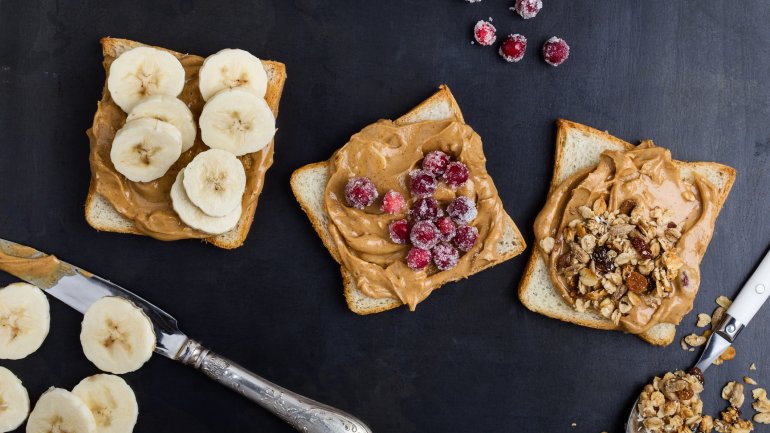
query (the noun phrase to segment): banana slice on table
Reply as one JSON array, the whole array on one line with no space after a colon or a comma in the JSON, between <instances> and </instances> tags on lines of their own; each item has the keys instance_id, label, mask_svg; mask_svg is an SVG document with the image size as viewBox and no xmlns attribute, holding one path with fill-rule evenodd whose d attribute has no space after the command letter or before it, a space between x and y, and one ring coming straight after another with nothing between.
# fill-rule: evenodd
<instances>
[{"instance_id":1,"label":"banana slice on table","mask_svg":"<svg viewBox=\"0 0 770 433\"><path fill-rule=\"evenodd\" d=\"M275 117L264 99L240 88L220 91L206 103L199 119L202 140L208 147L226 150L237 156L258 151L268 145L275 133Z\"/></svg>"},{"instance_id":2,"label":"banana slice on table","mask_svg":"<svg viewBox=\"0 0 770 433\"><path fill-rule=\"evenodd\" d=\"M14 430L21 425L28 415L30 402L27 391L20 380L9 370L0 366L0 432L8 432Z\"/></svg>"},{"instance_id":3,"label":"banana slice on table","mask_svg":"<svg viewBox=\"0 0 770 433\"><path fill-rule=\"evenodd\" d=\"M238 87L253 93L259 97L264 97L267 87L267 74L261 61L249 52L239 49L224 49L206 58L199 71L199 86L202 97L206 101L220 91Z\"/></svg>"},{"instance_id":4,"label":"banana slice on table","mask_svg":"<svg viewBox=\"0 0 770 433\"><path fill-rule=\"evenodd\" d=\"M148 182L162 177L181 155L182 147L182 135L178 129L170 123L150 118L140 118L126 123L115 135L110 152L110 157L115 169L128 179L135 182Z\"/></svg>"},{"instance_id":5,"label":"banana slice on table","mask_svg":"<svg viewBox=\"0 0 770 433\"><path fill-rule=\"evenodd\" d=\"M183 185L186 193L191 202L209 216L222 217L230 214L241 202L246 184L246 177L243 165L234 155L226 151L218 149L212 149L199 153L184 169Z\"/></svg>"},{"instance_id":6,"label":"banana slice on table","mask_svg":"<svg viewBox=\"0 0 770 433\"><path fill-rule=\"evenodd\" d=\"M156 339L151 321L142 310L126 299L118 297L104 297L93 303L85 312L81 327L80 340L85 356L100 370L116 374L128 373L139 369L145 362L149 360L155 347Z\"/></svg>"},{"instance_id":7,"label":"banana slice on table","mask_svg":"<svg viewBox=\"0 0 770 433\"><path fill-rule=\"evenodd\" d=\"M98 433L128 433L132 432L138 418L138 404L134 393L130 386L120 377L107 374L98 374L83 379L71 392L83 401L94 416Z\"/></svg>"},{"instance_id":8,"label":"banana slice on table","mask_svg":"<svg viewBox=\"0 0 770 433\"><path fill-rule=\"evenodd\" d=\"M137 104L131 111L126 120L128 122L142 118L148 118L160 120L171 124L181 132L182 140L182 152L189 150L194 144L197 133L197 129L192 112L184 102L175 97L166 95L156 95L144 99Z\"/></svg>"},{"instance_id":9,"label":"banana slice on table","mask_svg":"<svg viewBox=\"0 0 770 433\"><path fill-rule=\"evenodd\" d=\"M185 82L185 72L183 66L177 58L168 52L152 47L136 47L125 52L115 59L110 66L107 84L112 98L121 109L127 113L143 98L154 95L161 95L178 96L183 89Z\"/></svg>"},{"instance_id":10,"label":"banana slice on table","mask_svg":"<svg viewBox=\"0 0 770 433\"><path fill-rule=\"evenodd\" d=\"M191 202L187 195L183 184L184 178L184 171L180 171L175 182L172 186L170 194L172 201L172 207L184 223L193 228L209 234L216 235L224 233L230 230L236 226L241 216L242 208L240 201L232 212L225 216L221 217L213 217L205 213L199 208Z\"/></svg>"},{"instance_id":11,"label":"banana slice on table","mask_svg":"<svg viewBox=\"0 0 770 433\"><path fill-rule=\"evenodd\" d=\"M49 433L57 432L97 433L96 425L94 417L84 402L73 394L65 389L50 387L38 400L27 421L26 433Z\"/></svg>"},{"instance_id":12,"label":"banana slice on table","mask_svg":"<svg viewBox=\"0 0 770 433\"><path fill-rule=\"evenodd\" d=\"M50 315L49 304L45 295L38 287L25 283L14 283L0 290L0 359L21 359L36 351L42 344L48 334L50 326Z\"/></svg>"}]
</instances>

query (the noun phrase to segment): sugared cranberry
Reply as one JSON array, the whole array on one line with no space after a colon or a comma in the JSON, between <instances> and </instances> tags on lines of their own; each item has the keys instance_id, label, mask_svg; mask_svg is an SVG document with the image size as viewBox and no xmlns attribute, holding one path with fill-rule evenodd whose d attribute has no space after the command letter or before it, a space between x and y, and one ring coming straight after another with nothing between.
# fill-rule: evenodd
<instances>
[{"instance_id":1,"label":"sugared cranberry","mask_svg":"<svg viewBox=\"0 0 770 433\"><path fill-rule=\"evenodd\" d=\"M365 177L355 177L350 178L345 188L345 196L348 204L353 207L362 210L371 205L376 199L378 197L378 193L374 185L371 180Z\"/></svg>"},{"instance_id":2,"label":"sugared cranberry","mask_svg":"<svg viewBox=\"0 0 770 433\"><path fill-rule=\"evenodd\" d=\"M496 38L496 29L489 21L479 20L474 27L474 37L477 43L483 46L491 45L495 42Z\"/></svg>"},{"instance_id":3,"label":"sugared cranberry","mask_svg":"<svg viewBox=\"0 0 770 433\"><path fill-rule=\"evenodd\" d=\"M503 41L499 49L499 54L508 62L517 62L521 60L525 54L527 43L527 38L520 34L511 34Z\"/></svg>"},{"instance_id":4,"label":"sugared cranberry","mask_svg":"<svg viewBox=\"0 0 770 433\"><path fill-rule=\"evenodd\" d=\"M441 176L445 171L446 167L450 160L449 156L445 153L439 150L437 150L429 153L425 156L422 162L422 168L426 171L437 177Z\"/></svg>"},{"instance_id":5,"label":"sugared cranberry","mask_svg":"<svg viewBox=\"0 0 770 433\"><path fill-rule=\"evenodd\" d=\"M439 270L447 270L456 266L459 260L459 251L451 245L445 242L442 242L435 246L432 251L433 262Z\"/></svg>"},{"instance_id":6,"label":"sugared cranberry","mask_svg":"<svg viewBox=\"0 0 770 433\"><path fill-rule=\"evenodd\" d=\"M420 198L414 201L411 214L416 220L428 220L432 221L443 215L443 211L438 207L438 203L433 197L427 197L423 198Z\"/></svg>"},{"instance_id":7,"label":"sugared cranberry","mask_svg":"<svg viewBox=\"0 0 770 433\"><path fill-rule=\"evenodd\" d=\"M414 170L409 174L410 178L410 189L412 196L419 197L426 197L430 196L435 192L437 185L437 180L430 172L423 170Z\"/></svg>"},{"instance_id":8,"label":"sugared cranberry","mask_svg":"<svg viewBox=\"0 0 770 433\"><path fill-rule=\"evenodd\" d=\"M454 239L455 244L459 250L467 252L474 246L477 240L478 236L478 229L472 226L461 226L457 228L457 232Z\"/></svg>"},{"instance_id":9,"label":"sugared cranberry","mask_svg":"<svg viewBox=\"0 0 770 433\"><path fill-rule=\"evenodd\" d=\"M564 62L569 56L570 48L566 41L555 36L545 42L542 49L544 60L549 64L553 66L558 66Z\"/></svg>"},{"instance_id":10,"label":"sugared cranberry","mask_svg":"<svg viewBox=\"0 0 770 433\"><path fill-rule=\"evenodd\" d=\"M461 186L468 180L469 176L469 172L467 166L461 162L456 161L454 162L450 162L447 166L445 172L443 176L449 186L456 188Z\"/></svg>"},{"instance_id":11,"label":"sugared cranberry","mask_svg":"<svg viewBox=\"0 0 770 433\"><path fill-rule=\"evenodd\" d=\"M542 8L542 0L516 0L515 7L511 8L517 12L522 18L527 19L534 18L537 14Z\"/></svg>"},{"instance_id":12,"label":"sugared cranberry","mask_svg":"<svg viewBox=\"0 0 770 433\"><path fill-rule=\"evenodd\" d=\"M439 232L434 223L430 221L417 221L412 227L410 234L410 239L413 245L416 247L429 250L439 242Z\"/></svg>"},{"instance_id":13,"label":"sugared cranberry","mask_svg":"<svg viewBox=\"0 0 770 433\"><path fill-rule=\"evenodd\" d=\"M455 236L456 232L456 226L450 217L443 217L436 220L436 225L440 233L440 237L442 241L450 241Z\"/></svg>"},{"instance_id":14,"label":"sugared cranberry","mask_svg":"<svg viewBox=\"0 0 770 433\"><path fill-rule=\"evenodd\" d=\"M407 264L410 269L415 270L419 270L423 269L429 265L431 261L431 252L428 250L414 247L409 250L407 257Z\"/></svg>"},{"instance_id":15,"label":"sugared cranberry","mask_svg":"<svg viewBox=\"0 0 770 433\"><path fill-rule=\"evenodd\" d=\"M397 244L407 244L409 236L409 227L408 223L406 219L402 219L391 222L388 227L391 241Z\"/></svg>"},{"instance_id":16,"label":"sugared cranberry","mask_svg":"<svg viewBox=\"0 0 770 433\"><path fill-rule=\"evenodd\" d=\"M398 192L393 190L389 190L383 197L383 203L382 201L381 211L388 214L396 214L400 213L404 210L406 206L406 202L402 194Z\"/></svg>"},{"instance_id":17,"label":"sugared cranberry","mask_svg":"<svg viewBox=\"0 0 770 433\"><path fill-rule=\"evenodd\" d=\"M447 208L447 212L454 222L461 225L469 224L476 217L478 213L475 202L471 199L464 196L458 197L449 204Z\"/></svg>"}]
</instances>

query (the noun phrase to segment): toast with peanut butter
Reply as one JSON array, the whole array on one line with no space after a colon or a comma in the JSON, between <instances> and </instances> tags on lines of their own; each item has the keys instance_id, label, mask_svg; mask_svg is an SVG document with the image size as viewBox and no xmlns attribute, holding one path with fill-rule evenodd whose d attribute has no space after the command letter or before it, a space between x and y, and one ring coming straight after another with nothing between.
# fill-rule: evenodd
<instances>
[{"instance_id":1,"label":"toast with peanut butter","mask_svg":"<svg viewBox=\"0 0 770 433\"><path fill-rule=\"evenodd\" d=\"M380 121L359 132L327 161L307 165L296 170L291 177L291 186L297 200L332 257L340 264L345 297L349 308L354 312L362 315L382 312L406 304L412 309L431 292L447 282L462 279L516 256L526 248L525 241L511 218L503 209L493 183L487 174L480 139L464 122L459 106L446 86L441 86L438 92L395 121ZM424 240L415 238L413 246L398 243L397 233L387 231L406 218L416 218L410 224L413 233L417 225L430 226L419 219L421 213L437 212L443 214L443 203L466 202L465 196L474 198L474 217L463 220L456 206L447 206L446 213L457 220L457 234L477 230L478 238L473 246L465 245L459 240L461 236L433 247L433 263L416 270L412 268L411 253ZM415 168L428 152L436 149L443 150L432 155L449 155L469 166L470 180L462 186L447 187L440 180L431 198L418 198L409 191L423 171ZM366 205L365 210L357 209L344 199L355 176L369 176L382 197ZM403 196L414 208L390 215L386 211ZM427 206L433 196L438 203L438 208ZM421 288L416 292L406 288ZM421 208L414 203L425 203Z\"/></svg>"},{"instance_id":2,"label":"toast with peanut butter","mask_svg":"<svg viewBox=\"0 0 770 433\"><path fill-rule=\"evenodd\" d=\"M535 248L519 286L519 298L528 309L556 319L596 329L619 330L636 335L653 345L666 346L674 340L678 323L691 309L700 284L700 263L712 236L716 218L728 195L736 176L734 168L712 162L683 162L672 159L669 151L647 140L636 146L604 132L566 120L558 120L557 126L555 166L547 202L535 221Z\"/></svg>"},{"instance_id":3,"label":"toast with peanut butter","mask_svg":"<svg viewBox=\"0 0 770 433\"><path fill-rule=\"evenodd\" d=\"M185 149L177 160L162 177L151 182L143 183L130 182L117 171L110 160L110 148L117 131L126 123L126 113L114 101L105 80L102 97L98 104L92 127L87 131L90 141L91 152L90 157L92 176L85 206L85 216L88 223L97 230L102 231L146 235L165 240L188 239L200 239L224 249L236 248L242 245L249 231L263 186L266 172L273 162L274 144L273 139L261 150L238 157L244 168L246 179L245 191L242 197L240 218L232 229L215 235L192 228L181 221L172 206L170 192L178 173L195 157L207 149L199 133L189 150ZM172 54L184 67L184 86L178 97L191 111L197 124L204 102L198 87L198 73L205 58L189 54L185 54L158 47L153 47ZM267 88L263 98L273 115L277 116L286 75L285 65L276 61L261 61L267 76ZM109 79L110 64L122 54L137 47L148 46L131 40L104 37L101 42L105 71Z\"/></svg>"}]
</instances>

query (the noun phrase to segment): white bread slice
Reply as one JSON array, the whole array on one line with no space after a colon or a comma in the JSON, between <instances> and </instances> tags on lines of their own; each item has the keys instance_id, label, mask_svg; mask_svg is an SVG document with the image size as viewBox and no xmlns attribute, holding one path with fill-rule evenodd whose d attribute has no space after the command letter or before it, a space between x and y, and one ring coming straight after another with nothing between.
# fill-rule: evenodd
<instances>
[{"instance_id":1,"label":"white bread slice","mask_svg":"<svg viewBox=\"0 0 770 433\"><path fill-rule=\"evenodd\" d=\"M112 205L102 196L96 192L93 176L85 205L85 218L92 227L99 231L103 231L142 235L135 227L132 221L124 217L114 209ZM262 62L268 77L268 89L264 98L277 118L280 100L287 75L285 65L279 62L262 60ZM244 213L235 228L225 233L204 240L220 248L231 249L241 246L247 237L255 212ZM132 40L113 38L103 38L101 41L103 57L115 57L132 48L146 45ZM259 195L264 184L264 179L258 182L258 190L255 194ZM178 57L184 55L161 47L155 47L169 52ZM267 167L272 165L273 160L271 156L265 163ZM107 90L106 82L103 89L103 100L105 100ZM261 151L268 151L275 146L272 140L268 148Z\"/></svg>"},{"instance_id":2,"label":"white bread slice","mask_svg":"<svg viewBox=\"0 0 770 433\"><path fill-rule=\"evenodd\" d=\"M554 171L550 187L551 191L569 176L578 171L598 164L600 154L606 150L616 150L631 149L633 145L609 134L580 124L561 119L557 123L556 151ZM583 313L577 312L562 299L551 282L546 263L535 247L519 286L519 297L524 306L531 310L553 318L587 327L606 330L621 330L609 320L590 310ZM735 170L728 166L711 162L686 162L676 161L685 179L692 179L693 173L697 173L712 183L719 191L718 206L720 211L728 195L736 176ZM639 336L644 340L654 345L664 346L669 344L675 339L676 325L669 323L660 323Z\"/></svg>"},{"instance_id":3,"label":"white bread slice","mask_svg":"<svg viewBox=\"0 0 770 433\"><path fill-rule=\"evenodd\" d=\"M293 173L290 183L295 196L301 207L308 217L323 243L335 260L339 262L338 253L328 231L328 217L324 209L324 194L328 178L328 170L327 161L307 165L298 169ZM396 124L403 125L429 120L437 120L454 119L464 121L460 108L447 86L442 85L438 92L395 121ZM376 313L392 309L402 305L398 299L384 298L380 299L368 297L358 290L355 282L345 267L341 267L345 297L349 308L354 312L362 315ZM490 267L516 256L526 248L526 243L510 216L506 215L506 227L502 238L498 244L497 251L500 256L499 260L486 267ZM472 274L461 276L466 279ZM478 268L474 273L483 270Z\"/></svg>"}]
</instances>

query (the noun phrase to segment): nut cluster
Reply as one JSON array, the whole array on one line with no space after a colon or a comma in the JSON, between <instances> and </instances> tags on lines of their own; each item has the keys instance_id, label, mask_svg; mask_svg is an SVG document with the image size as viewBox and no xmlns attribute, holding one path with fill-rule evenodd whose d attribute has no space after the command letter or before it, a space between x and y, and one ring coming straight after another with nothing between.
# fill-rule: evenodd
<instances>
[{"instance_id":1,"label":"nut cluster","mask_svg":"<svg viewBox=\"0 0 770 433\"><path fill-rule=\"evenodd\" d=\"M696 376L680 370L673 373L669 372L662 377L655 377L652 383L645 386L640 396L637 408L639 416L638 421L647 433L661 432L670 433L691 433L704 429L711 420L709 416L702 417L703 402L700 398L700 394L703 390L703 385Z\"/></svg>"}]
</instances>

